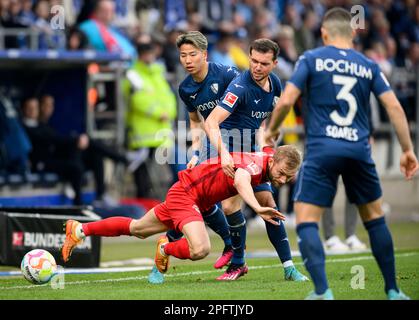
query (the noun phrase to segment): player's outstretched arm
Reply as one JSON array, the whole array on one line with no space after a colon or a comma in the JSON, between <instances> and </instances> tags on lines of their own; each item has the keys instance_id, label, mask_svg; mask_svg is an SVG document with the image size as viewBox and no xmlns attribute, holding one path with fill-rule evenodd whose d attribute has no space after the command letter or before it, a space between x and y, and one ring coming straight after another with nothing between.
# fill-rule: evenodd
<instances>
[{"instance_id":1,"label":"player's outstretched arm","mask_svg":"<svg viewBox=\"0 0 419 320\"><path fill-rule=\"evenodd\" d=\"M300 89L299 89L292 83L288 82L275 107L272 113L271 119L269 125L269 127L265 133L265 143L272 146L275 144L274 140L278 139L279 135L279 128L282 123L294 104L297 100L301 93Z\"/></svg>"},{"instance_id":2,"label":"player's outstretched arm","mask_svg":"<svg viewBox=\"0 0 419 320\"><path fill-rule=\"evenodd\" d=\"M380 102L382 103L388 114L391 122L395 128L398 139L402 149L402 154L400 160L400 171L404 174L406 179L411 179L416 173L419 167L418 161L414 153L408 125L407 121L406 116L403 109L393 91L387 91L382 94L379 97Z\"/></svg>"},{"instance_id":3,"label":"player's outstretched arm","mask_svg":"<svg viewBox=\"0 0 419 320\"><path fill-rule=\"evenodd\" d=\"M234 162L226 147L223 143L219 126L231 113L219 106L216 106L205 121L204 128L208 137L209 137L211 144L217 148L217 151L221 158L223 171L233 179L235 174L234 167Z\"/></svg>"},{"instance_id":4,"label":"player's outstretched arm","mask_svg":"<svg viewBox=\"0 0 419 320\"><path fill-rule=\"evenodd\" d=\"M255 197L251 183L251 177L250 173L243 169L240 168L236 170L234 181L234 185L240 195L245 202L259 215L265 220L277 226L279 223L272 219L274 218L278 218L285 221L285 217L278 211L273 208L269 207L261 207L259 203Z\"/></svg>"}]
</instances>

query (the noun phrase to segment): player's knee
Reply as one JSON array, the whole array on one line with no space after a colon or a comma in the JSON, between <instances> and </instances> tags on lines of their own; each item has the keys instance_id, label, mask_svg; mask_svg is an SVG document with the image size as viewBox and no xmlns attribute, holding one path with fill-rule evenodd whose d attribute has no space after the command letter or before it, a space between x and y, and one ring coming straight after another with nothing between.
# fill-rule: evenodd
<instances>
[{"instance_id":1,"label":"player's knee","mask_svg":"<svg viewBox=\"0 0 419 320\"><path fill-rule=\"evenodd\" d=\"M211 247L210 248L210 243L201 243L201 244L193 246L190 249L191 260L199 260L204 258L209 254Z\"/></svg>"},{"instance_id":2,"label":"player's knee","mask_svg":"<svg viewBox=\"0 0 419 320\"><path fill-rule=\"evenodd\" d=\"M223 204L222 208L225 214L225 215L229 215L241 209L240 206L235 203L223 203Z\"/></svg>"}]
</instances>

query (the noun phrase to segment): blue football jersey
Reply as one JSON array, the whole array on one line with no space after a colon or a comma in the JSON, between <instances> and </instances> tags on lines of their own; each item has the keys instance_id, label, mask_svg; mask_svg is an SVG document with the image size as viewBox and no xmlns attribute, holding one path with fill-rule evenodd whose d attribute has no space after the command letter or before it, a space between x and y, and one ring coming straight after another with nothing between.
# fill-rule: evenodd
<instances>
[{"instance_id":1,"label":"blue football jersey","mask_svg":"<svg viewBox=\"0 0 419 320\"><path fill-rule=\"evenodd\" d=\"M268 92L262 89L253 79L248 69L230 83L224 95L218 105L232 114L220 125L220 128L228 130L235 136L234 130L240 132L242 140L243 147L251 146L250 151L254 151L256 143L255 135L264 120L270 116L278 98L281 94L282 90L281 83L278 77L271 73L269 77L271 91ZM233 140L230 138L230 147ZM245 149L242 151L249 151Z\"/></svg>"},{"instance_id":2,"label":"blue football jersey","mask_svg":"<svg viewBox=\"0 0 419 320\"><path fill-rule=\"evenodd\" d=\"M179 94L186 107L189 112L194 112L198 110L205 120L211 112L217 105L221 97L224 93L229 84L235 77L239 75L239 71L234 67L221 65L221 64L210 62L208 64L208 74L202 82L198 82L194 81L191 75L188 75L179 87Z\"/></svg>"},{"instance_id":3,"label":"blue football jersey","mask_svg":"<svg viewBox=\"0 0 419 320\"><path fill-rule=\"evenodd\" d=\"M352 49L340 49L333 46L325 46L312 50L306 51L299 59L296 65L294 73L289 81L302 91L306 90L303 113L306 132L306 147L307 155L326 154L348 156L360 159L367 159L370 154L370 147L368 141L370 134L370 105L369 101L371 92L378 96L391 89L387 80L377 64L360 53Z\"/></svg>"}]
</instances>

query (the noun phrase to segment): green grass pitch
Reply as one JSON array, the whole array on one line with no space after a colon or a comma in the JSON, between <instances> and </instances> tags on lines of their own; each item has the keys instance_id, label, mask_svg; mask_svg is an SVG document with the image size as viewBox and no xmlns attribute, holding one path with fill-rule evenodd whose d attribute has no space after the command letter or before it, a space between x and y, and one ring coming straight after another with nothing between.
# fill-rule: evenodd
<instances>
[{"instance_id":1,"label":"green grass pitch","mask_svg":"<svg viewBox=\"0 0 419 320\"><path fill-rule=\"evenodd\" d=\"M216 255L222 250L222 242L212 234L213 253L204 260L195 262L173 259L164 284L152 285L147 282L148 270L122 273L86 274L65 274L64 289L52 289L50 285L38 286L31 285L21 277L0 277L0 299L94 299L185 300L214 300L301 300L314 288L311 282L301 283L291 282L283 280L283 269L277 258L248 258L249 273L237 281L221 282L214 280L221 272L212 268ZM385 299L381 274L375 261L370 253L328 256L326 264L328 279L336 299L351 300L378 300ZM396 250L396 267L398 283L405 293L415 300L419 300L419 223L394 223L390 225ZM107 261L140 257L154 257L155 241L130 240L109 242L105 241L102 248L102 261ZM249 232L247 248L248 252L256 252L260 250L272 250L264 230ZM290 240L293 250L297 249L294 230L288 230ZM300 257L295 257L294 262L300 271L307 274ZM366 232L360 226L358 234L363 241L368 241ZM359 269L364 271L363 283L359 277ZM12 267L1 267L0 270L10 270Z\"/></svg>"}]
</instances>

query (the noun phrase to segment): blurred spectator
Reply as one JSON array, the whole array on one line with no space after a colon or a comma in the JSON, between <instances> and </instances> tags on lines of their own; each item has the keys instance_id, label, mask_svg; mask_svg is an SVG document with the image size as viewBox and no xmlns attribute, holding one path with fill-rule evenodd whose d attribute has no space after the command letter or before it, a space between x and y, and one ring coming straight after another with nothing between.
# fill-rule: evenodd
<instances>
[{"instance_id":1,"label":"blurred spectator","mask_svg":"<svg viewBox=\"0 0 419 320\"><path fill-rule=\"evenodd\" d=\"M413 43L411 46L407 56L394 67L390 80L394 91L404 109L404 110L409 121L415 121L416 115L417 88L417 83L418 73L417 73L419 61L419 43Z\"/></svg>"},{"instance_id":2,"label":"blurred spectator","mask_svg":"<svg viewBox=\"0 0 419 320\"><path fill-rule=\"evenodd\" d=\"M29 170L28 163L28 156L32 146L21 123L17 112L13 105L12 101L4 94L0 91L0 171L23 174Z\"/></svg>"},{"instance_id":3,"label":"blurred spectator","mask_svg":"<svg viewBox=\"0 0 419 320\"><path fill-rule=\"evenodd\" d=\"M33 0L22 0L22 10L20 14L22 18L23 21L25 21L24 24L28 26L33 24L34 23L36 19L36 15L35 14L32 10L33 4Z\"/></svg>"},{"instance_id":4,"label":"blurred spectator","mask_svg":"<svg viewBox=\"0 0 419 320\"><path fill-rule=\"evenodd\" d=\"M38 49L62 49L65 45L60 34L60 33L54 31L51 26L50 21L51 9L50 4L47 0L40 0L34 3L34 7L35 19L34 23L32 27L37 31L41 32L38 39Z\"/></svg>"},{"instance_id":5,"label":"blurred spectator","mask_svg":"<svg viewBox=\"0 0 419 320\"><path fill-rule=\"evenodd\" d=\"M234 36L230 47L229 54L235 65L241 70L245 70L249 68L249 61L248 54L246 50L248 47L248 43L246 40L246 35L248 34L240 34L238 31Z\"/></svg>"},{"instance_id":6,"label":"blurred spectator","mask_svg":"<svg viewBox=\"0 0 419 320\"><path fill-rule=\"evenodd\" d=\"M85 170L91 170L93 173L96 186L96 202L102 201L107 202L112 201L106 192L106 186L104 180L104 158L108 158L112 160L116 163L120 163L128 166L130 161L136 160L136 154L132 154L132 158L118 152L112 148L107 146L98 140L87 137L88 145L82 152L81 159L82 159ZM46 94L39 99L39 123L46 125L48 125L49 121L55 110L55 100L53 96ZM85 135L81 134L79 138Z\"/></svg>"},{"instance_id":7,"label":"blurred spectator","mask_svg":"<svg viewBox=\"0 0 419 320\"><path fill-rule=\"evenodd\" d=\"M170 1L164 1L164 18L163 16L164 24L164 30L170 30L176 28L185 28L187 23L185 0L172 0Z\"/></svg>"},{"instance_id":8,"label":"blurred spectator","mask_svg":"<svg viewBox=\"0 0 419 320\"><path fill-rule=\"evenodd\" d=\"M58 174L61 178L70 183L75 193L74 204L78 205L82 203L82 180L84 169L79 150L83 150L87 148L88 144L88 139L86 135L82 135L78 137L64 137L57 134L52 128L45 124L39 122L39 103L36 97L31 97L24 100L22 104L22 120L32 144L33 148L30 154L31 171L36 172L53 172Z\"/></svg>"},{"instance_id":9,"label":"blurred spectator","mask_svg":"<svg viewBox=\"0 0 419 320\"><path fill-rule=\"evenodd\" d=\"M209 0L205 1L197 1L197 11L201 18L202 32L209 34L214 34L218 32L224 32L231 33L235 31L234 23L232 23L233 17L233 8L231 0Z\"/></svg>"},{"instance_id":10,"label":"blurred spectator","mask_svg":"<svg viewBox=\"0 0 419 320\"><path fill-rule=\"evenodd\" d=\"M226 33L222 32L219 37L209 55L209 59L207 60L214 62L224 65L237 67L232 58L230 55L230 50L233 44L233 35L229 33Z\"/></svg>"},{"instance_id":11,"label":"blurred spectator","mask_svg":"<svg viewBox=\"0 0 419 320\"><path fill-rule=\"evenodd\" d=\"M22 6L20 0L0 0L0 27L11 29L20 28L27 28L28 26L27 21L21 17ZM5 48L17 48L24 47L26 43L25 35L6 35L4 44Z\"/></svg>"},{"instance_id":12,"label":"blurred spectator","mask_svg":"<svg viewBox=\"0 0 419 320\"><path fill-rule=\"evenodd\" d=\"M68 33L66 47L68 51L88 49L89 47L89 42L86 36L79 28L75 27L71 28Z\"/></svg>"},{"instance_id":13,"label":"blurred spectator","mask_svg":"<svg viewBox=\"0 0 419 320\"><path fill-rule=\"evenodd\" d=\"M111 26L112 21L114 20L115 12L115 3L110 0L99 0L94 7L93 12L90 17L79 25L80 30L85 33L91 46L98 51L103 51L123 53L133 58L135 57L136 53L134 47L128 39Z\"/></svg>"},{"instance_id":14,"label":"blurred spectator","mask_svg":"<svg viewBox=\"0 0 419 320\"><path fill-rule=\"evenodd\" d=\"M150 40L143 36L138 44L138 58L131 69L127 71L127 81L125 84L125 91L128 101L127 127L128 129L128 145L130 150L137 150L146 154L151 161L155 162L155 156L156 150L160 147L170 150L173 144L170 134L172 130L172 122L176 117L176 99L167 81L164 76L164 69L161 64L156 63L156 55L154 46ZM134 173L134 178L136 186L136 197L151 197L153 185L151 177L147 167L148 161L141 163Z\"/></svg>"},{"instance_id":15,"label":"blurred spectator","mask_svg":"<svg viewBox=\"0 0 419 320\"><path fill-rule=\"evenodd\" d=\"M135 6L136 6L136 0L115 0L115 19L113 23L114 26L124 31L125 34L129 35L133 35L139 23L139 21Z\"/></svg>"},{"instance_id":16,"label":"blurred spectator","mask_svg":"<svg viewBox=\"0 0 419 320\"><path fill-rule=\"evenodd\" d=\"M305 51L313 48L316 46L316 42L315 33L317 30L319 22L317 16L314 11L309 9L304 12L302 16L303 22L301 27L295 33L295 44L298 55L302 54Z\"/></svg>"},{"instance_id":17,"label":"blurred spectator","mask_svg":"<svg viewBox=\"0 0 419 320\"><path fill-rule=\"evenodd\" d=\"M282 25L280 30L277 36L277 42L279 46L280 50L279 54L277 67L275 71L279 76L281 80L288 80L293 72L294 66L298 58L297 51L294 44L294 31L291 27L286 25Z\"/></svg>"},{"instance_id":18,"label":"blurred spectator","mask_svg":"<svg viewBox=\"0 0 419 320\"><path fill-rule=\"evenodd\" d=\"M158 25L162 19L162 15L159 9L159 0L137 0L136 7L136 12L138 12L139 25L139 29L143 32L150 34L154 32L158 29Z\"/></svg>"},{"instance_id":19,"label":"blurred spectator","mask_svg":"<svg viewBox=\"0 0 419 320\"><path fill-rule=\"evenodd\" d=\"M175 28L168 31L166 37L167 41L163 47L162 57L165 63L166 69L168 73L173 74L176 72L177 66L179 66L180 62L179 61L179 55L177 50L176 41L177 37L183 32L179 29Z\"/></svg>"}]
</instances>

